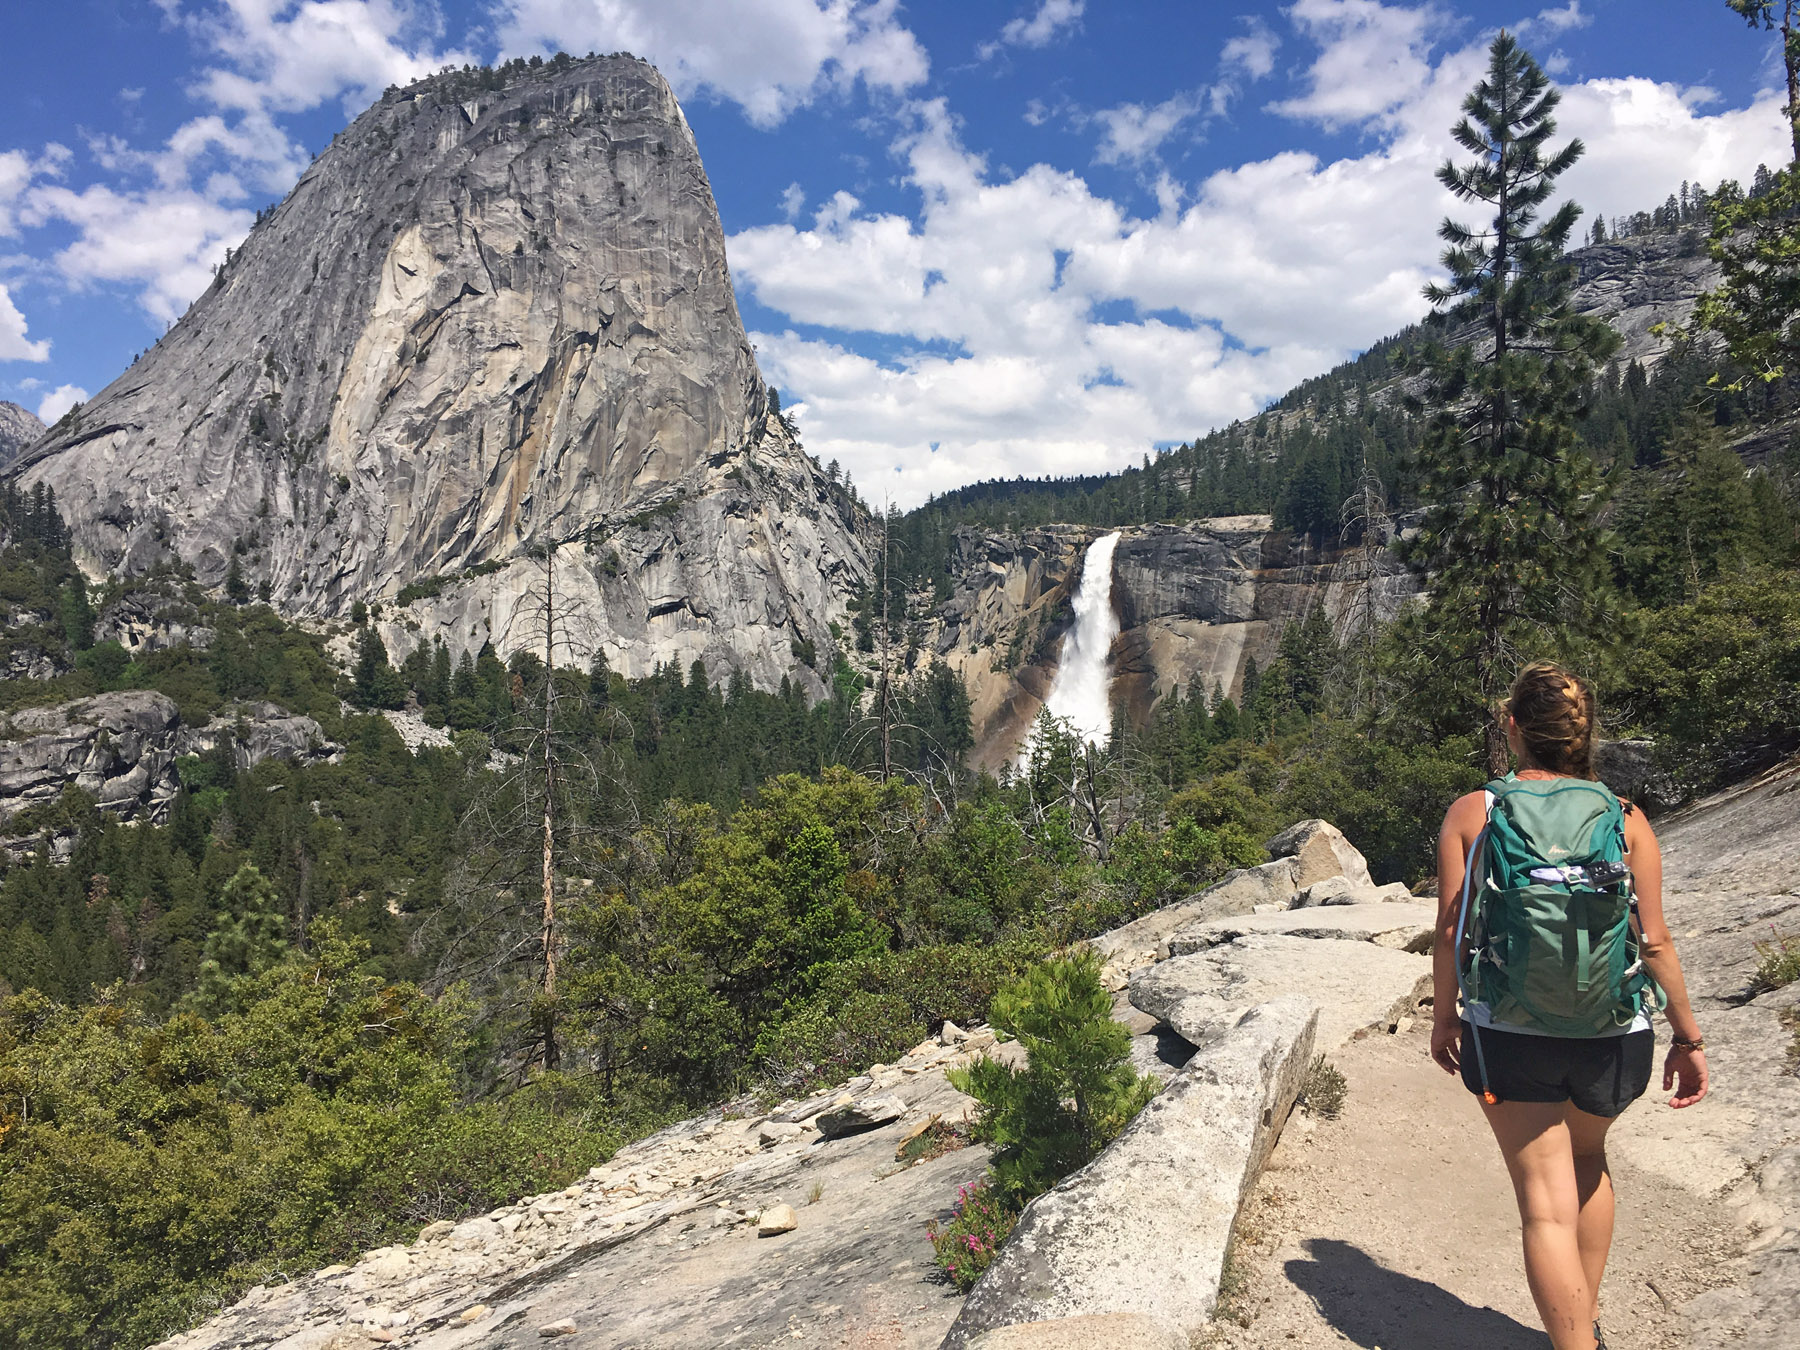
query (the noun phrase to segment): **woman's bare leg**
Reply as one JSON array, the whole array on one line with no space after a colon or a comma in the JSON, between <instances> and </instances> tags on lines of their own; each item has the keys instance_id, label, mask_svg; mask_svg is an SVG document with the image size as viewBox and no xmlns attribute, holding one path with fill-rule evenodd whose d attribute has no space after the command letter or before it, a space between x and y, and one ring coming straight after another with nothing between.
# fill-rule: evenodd
<instances>
[{"instance_id":1,"label":"woman's bare leg","mask_svg":"<svg viewBox=\"0 0 1800 1350\"><path fill-rule=\"evenodd\" d=\"M1594 1290L1586 1271L1578 1235L1581 1203L1567 1114L1572 1108L1566 1103L1507 1102L1483 1107L1511 1176L1521 1217L1525 1268L1529 1287L1554 1350L1594 1350L1593 1326Z\"/></svg>"},{"instance_id":2,"label":"woman's bare leg","mask_svg":"<svg viewBox=\"0 0 1800 1350\"><path fill-rule=\"evenodd\" d=\"M1613 1233L1615 1200L1605 1147L1605 1137L1613 1118L1595 1116L1571 1106L1566 1110L1579 1203L1577 1238L1582 1264L1591 1294L1596 1301L1606 1265ZM1597 1316L1597 1306L1589 1317Z\"/></svg>"}]
</instances>

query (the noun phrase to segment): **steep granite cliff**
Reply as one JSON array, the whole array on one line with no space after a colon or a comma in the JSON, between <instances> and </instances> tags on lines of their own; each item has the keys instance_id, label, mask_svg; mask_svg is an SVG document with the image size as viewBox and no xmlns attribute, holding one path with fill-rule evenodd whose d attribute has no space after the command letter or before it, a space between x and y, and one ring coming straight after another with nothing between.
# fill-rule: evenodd
<instances>
[{"instance_id":1,"label":"steep granite cliff","mask_svg":"<svg viewBox=\"0 0 1800 1350\"><path fill-rule=\"evenodd\" d=\"M699 654L746 666L768 681L771 625L821 644L865 565L851 504L821 484L769 402L735 305L718 216L691 132L669 87L650 65L621 55L497 72L451 72L390 93L343 132L244 243L178 325L19 465L22 483L54 486L83 564L96 573L135 574L173 552L215 589L235 565L285 613L331 617L419 582L438 599L448 578L482 568L481 586L423 616L463 648L491 634L504 650L527 643L507 603L530 587L528 554L547 542L579 542L600 573L570 614L573 649L603 648L629 668Z\"/></svg>"},{"instance_id":2,"label":"steep granite cliff","mask_svg":"<svg viewBox=\"0 0 1800 1350\"><path fill-rule=\"evenodd\" d=\"M1324 551L1302 537L1274 531L1268 516L1238 516L1183 523L1126 527L1114 555L1113 602L1122 628L1111 650L1112 700L1140 723L1158 698L1183 685L1238 694L1247 660L1270 663L1283 623L1322 603L1340 637L1358 628L1371 612L1390 619L1417 584L1392 552ZM1012 758L1047 694L1058 662L1087 547L1102 529L1053 525L1015 535L964 529L957 534L956 591L928 620L920 650L945 661L961 674L971 694L978 762L994 768Z\"/></svg>"}]
</instances>

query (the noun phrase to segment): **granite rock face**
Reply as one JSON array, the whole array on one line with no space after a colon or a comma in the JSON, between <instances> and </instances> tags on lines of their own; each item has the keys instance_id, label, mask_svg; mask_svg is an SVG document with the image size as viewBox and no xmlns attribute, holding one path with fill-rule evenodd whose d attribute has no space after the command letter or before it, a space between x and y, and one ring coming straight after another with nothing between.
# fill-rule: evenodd
<instances>
[{"instance_id":1,"label":"granite rock face","mask_svg":"<svg viewBox=\"0 0 1800 1350\"><path fill-rule=\"evenodd\" d=\"M180 758L229 746L240 773L270 758L309 763L332 758L340 748L327 739L317 722L268 703L246 703L198 728L184 725L173 699L154 691L126 691L16 712L4 723L8 738L0 741L0 834L25 809L54 801L70 785L89 795L101 810L125 820L163 822L180 786L174 765ZM36 846L33 834L3 844L27 851Z\"/></svg>"},{"instance_id":2,"label":"granite rock face","mask_svg":"<svg viewBox=\"0 0 1800 1350\"><path fill-rule=\"evenodd\" d=\"M1423 901L1410 903L1368 903L1287 909L1276 913L1261 913L1200 921L1175 932L1166 943L1171 956L1187 955L1222 945L1253 934L1273 934L1314 939L1365 942L1406 952L1427 953L1430 949L1435 919L1435 908Z\"/></svg>"},{"instance_id":3,"label":"granite rock face","mask_svg":"<svg viewBox=\"0 0 1800 1350\"><path fill-rule=\"evenodd\" d=\"M4 469L22 451L43 435L45 429L44 424L31 412L15 403L0 400L0 469Z\"/></svg>"},{"instance_id":4,"label":"granite rock face","mask_svg":"<svg viewBox=\"0 0 1800 1350\"><path fill-rule=\"evenodd\" d=\"M1400 1017L1409 1015L1431 991L1431 958L1364 941L1341 941L1322 929L1308 926L1300 930L1316 936L1255 932L1138 970L1129 977L1130 1004L1167 1023L1183 1038L1203 1048L1226 1032L1247 1007L1297 991L1306 990L1321 1006L1317 1037L1320 1050L1333 1050L1367 1027L1390 1029Z\"/></svg>"},{"instance_id":5,"label":"granite rock face","mask_svg":"<svg viewBox=\"0 0 1800 1350\"><path fill-rule=\"evenodd\" d=\"M765 686L774 665L793 668L792 643L828 645L828 626L867 571L853 503L814 469L781 419L774 418L735 304L716 207L691 132L669 87L647 63L621 55L503 72L448 72L387 95L335 139L168 335L16 466L22 483L54 486L83 564L95 571L129 576L174 553L216 590L232 562L287 615L332 616L422 582L428 603L412 619L465 649L491 637L504 653L530 643L517 611L536 574L525 556L552 542L567 546L567 641L579 652L602 650L629 674L684 657L745 666Z\"/></svg>"}]
</instances>

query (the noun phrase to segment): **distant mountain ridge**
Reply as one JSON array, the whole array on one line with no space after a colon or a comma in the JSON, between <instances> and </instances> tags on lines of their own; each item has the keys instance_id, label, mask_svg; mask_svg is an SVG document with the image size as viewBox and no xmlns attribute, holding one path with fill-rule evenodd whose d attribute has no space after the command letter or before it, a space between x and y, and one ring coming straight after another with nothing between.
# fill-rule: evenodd
<instances>
[{"instance_id":1,"label":"distant mountain ridge","mask_svg":"<svg viewBox=\"0 0 1800 1350\"><path fill-rule=\"evenodd\" d=\"M504 652L541 644L530 598L544 544L567 544L558 585L572 590L559 661L605 655L622 674L702 659L715 674L741 668L770 688L793 662L789 647L822 646L867 567L855 502L816 472L770 404L737 310L717 210L689 127L669 86L650 65L623 55L446 73L389 93L342 132L226 262L211 287L168 334L15 467L23 486L53 486L89 573L139 574L173 554L216 592L232 577L288 615L336 618L360 602L423 600L389 636L397 649L443 636L458 652L491 640Z\"/></svg>"},{"instance_id":2,"label":"distant mountain ridge","mask_svg":"<svg viewBox=\"0 0 1800 1350\"><path fill-rule=\"evenodd\" d=\"M8 401L0 400L0 470L4 470L24 449L41 437L46 429L44 423L24 407Z\"/></svg>"}]
</instances>

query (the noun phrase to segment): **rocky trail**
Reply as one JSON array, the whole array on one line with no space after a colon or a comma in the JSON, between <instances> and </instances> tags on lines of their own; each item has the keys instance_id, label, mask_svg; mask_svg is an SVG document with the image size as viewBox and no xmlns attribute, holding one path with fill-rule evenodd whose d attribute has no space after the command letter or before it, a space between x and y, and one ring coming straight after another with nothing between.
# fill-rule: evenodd
<instances>
[{"instance_id":1,"label":"rocky trail","mask_svg":"<svg viewBox=\"0 0 1800 1350\"><path fill-rule=\"evenodd\" d=\"M1308 1350L1351 1345L1389 1350L1539 1350L1547 1344L1524 1282L1512 1191L1489 1131L1465 1088L1428 1061L1429 1021L1421 1018L1403 1033L1357 1040L1333 1059L1349 1082L1343 1115L1337 1120L1292 1119L1242 1215L1219 1319L1205 1344L1232 1350L1277 1346ZM1682 1187L1633 1162L1629 1146L1614 1150L1619 1205L1615 1253L1603 1291L1602 1321L1614 1350L1654 1350L1688 1344L1677 1309L1720 1282L1723 1263L1743 1245L1721 1198ZM1666 1113L1665 1098L1645 1098L1633 1111Z\"/></svg>"},{"instance_id":2,"label":"rocky trail","mask_svg":"<svg viewBox=\"0 0 1800 1350\"><path fill-rule=\"evenodd\" d=\"M1602 1291L1602 1322L1615 1350L1791 1346L1800 1300L1796 1229L1800 1224L1800 1083L1789 1055L1800 991L1793 986L1745 1002L1757 939L1800 928L1800 766L1792 766L1684 812L1660 826L1667 863L1667 910L1709 1045L1714 1091L1698 1108L1673 1113L1659 1083L1668 1030L1659 1022L1658 1078L1613 1130L1610 1153L1620 1202L1613 1255ZM1547 1345L1524 1282L1513 1196L1492 1137L1464 1088L1428 1061L1429 1020L1421 1016L1399 1034L1355 1039L1333 1060L1349 1081L1344 1112L1338 1121L1291 1121L1242 1214L1220 1317L1205 1343L1219 1348L1380 1346L1382 1350L1530 1350Z\"/></svg>"},{"instance_id":3,"label":"rocky trail","mask_svg":"<svg viewBox=\"0 0 1800 1350\"><path fill-rule=\"evenodd\" d=\"M909 1163L901 1147L924 1128L964 1120L974 1104L947 1083L945 1070L981 1054L1016 1054L984 1028L945 1034L828 1091L743 1118L710 1111L631 1146L575 1186L456 1224L433 1224L414 1242L252 1293L166 1350L362 1350L384 1342L442 1350L512 1350L564 1339L571 1347L803 1347L809 1350L1047 1349L1067 1345L1524 1350L1545 1345L1524 1283L1511 1192L1487 1129L1467 1092L1427 1060L1430 906L1370 881L1360 854L1330 825L1308 821L1271 842L1272 861L1096 940L1138 1063L1169 1086L1101 1158L1032 1205L991 1273L966 1300L935 1276L924 1229L987 1164L983 1147L954 1145ZM1781 1347L1800 1313L1800 1087L1790 1057L1800 985L1747 999L1756 938L1800 927L1800 763L1666 821L1669 911L1712 1053L1715 1094L1699 1108L1675 1114L1655 1090L1613 1132L1620 1221L1602 1311L1614 1347ZM1287 1113L1314 1049L1327 1053L1349 1083L1339 1119Z\"/></svg>"}]
</instances>

